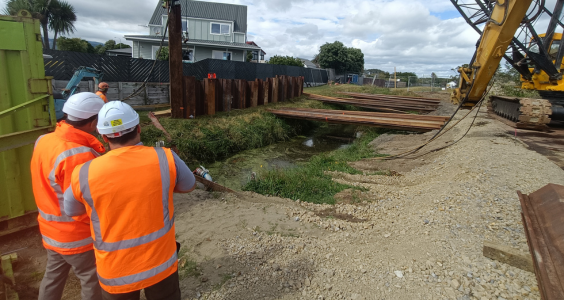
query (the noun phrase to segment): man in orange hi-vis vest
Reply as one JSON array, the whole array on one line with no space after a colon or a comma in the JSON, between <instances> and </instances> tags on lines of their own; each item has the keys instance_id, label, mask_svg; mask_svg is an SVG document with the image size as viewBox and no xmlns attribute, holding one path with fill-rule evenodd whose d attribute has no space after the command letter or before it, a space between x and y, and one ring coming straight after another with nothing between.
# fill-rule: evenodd
<instances>
[{"instance_id":1,"label":"man in orange hi-vis vest","mask_svg":"<svg viewBox=\"0 0 564 300\"><path fill-rule=\"evenodd\" d=\"M96 272L95 258L90 230L90 220L86 214L76 215L75 219L65 214L63 202L63 193L70 186L72 173L75 167L93 159L105 151L103 144L92 135L96 132L96 128L98 113L104 103L99 97L92 93L80 93L72 96L64 103L63 112L67 114L66 120L58 123L54 132L42 136L36 141L30 166L31 168L33 192L39 213L38 220L44 246L47 250L47 262L46 271L39 290L39 300L60 300L71 266L76 276L80 279L82 287L82 299L96 300L101 298L101 291Z\"/></svg>"},{"instance_id":2,"label":"man in orange hi-vis vest","mask_svg":"<svg viewBox=\"0 0 564 300\"><path fill-rule=\"evenodd\" d=\"M105 82L101 82L98 86L98 91L96 92L96 96L97 95L106 103L108 102L107 97L107 93L109 88L109 84Z\"/></svg>"},{"instance_id":3,"label":"man in orange hi-vis vest","mask_svg":"<svg viewBox=\"0 0 564 300\"><path fill-rule=\"evenodd\" d=\"M140 290L144 289L147 300L180 300L177 249L175 238L173 193L187 193L195 188L195 177L183 161L171 149L147 147L140 142L139 116L129 105L120 101L110 101L100 110L97 127L104 140L109 144L111 150L105 155L76 167L72 175L70 187L66 190L64 196L65 212L71 216L87 213L91 221L91 228L97 264L98 277L102 288L103 299L113 300L122 299L140 299Z\"/></svg>"}]
</instances>

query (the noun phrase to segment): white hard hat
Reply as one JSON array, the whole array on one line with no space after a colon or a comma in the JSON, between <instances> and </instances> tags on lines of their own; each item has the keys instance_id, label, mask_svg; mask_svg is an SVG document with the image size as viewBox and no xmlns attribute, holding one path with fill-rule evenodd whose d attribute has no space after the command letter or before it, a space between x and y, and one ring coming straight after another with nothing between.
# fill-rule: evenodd
<instances>
[{"instance_id":1,"label":"white hard hat","mask_svg":"<svg viewBox=\"0 0 564 300\"><path fill-rule=\"evenodd\" d=\"M120 101L111 101L105 104L104 104L99 113L97 128L99 133L110 138L119 137L134 130L139 123L139 116L135 110L129 105Z\"/></svg>"},{"instance_id":2,"label":"white hard hat","mask_svg":"<svg viewBox=\"0 0 564 300\"><path fill-rule=\"evenodd\" d=\"M99 113L100 109L104 106L104 101L100 97L93 93L87 92L79 93L73 95L68 98L63 107L62 111L68 115L70 120L76 121L80 120L87 119Z\"/></svg>"}]
</instances>

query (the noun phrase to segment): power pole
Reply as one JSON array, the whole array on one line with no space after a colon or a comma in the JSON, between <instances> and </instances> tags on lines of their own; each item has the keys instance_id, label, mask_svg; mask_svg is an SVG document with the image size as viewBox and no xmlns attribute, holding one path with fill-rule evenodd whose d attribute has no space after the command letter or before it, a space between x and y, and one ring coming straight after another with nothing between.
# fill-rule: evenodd
<instances>
[{"instance_id":1,"label":"power pole","mask_svg":"<svg viewBox=\"0 0 564 300\"><path fill-rule=\"evenodd\" d=\"M397 89L397 84L396 71L396 67L394 67L394 88Z\"/></svg>"},{"instance_id":2,"label":"power pole","mask_svg":"<svg viewBox=\"0 0 564 300\"><path fill-rule=\"evenodd\" d=\"M171 115L172 118L184 118L184 92L183 83L182 46L182 40L181 9L180 2L176 0L169 0L167 5L170 5L169 21L168 28L169 34L168 38L169 42L169 67L170 89Z\"/></svg>"}]
</instances>

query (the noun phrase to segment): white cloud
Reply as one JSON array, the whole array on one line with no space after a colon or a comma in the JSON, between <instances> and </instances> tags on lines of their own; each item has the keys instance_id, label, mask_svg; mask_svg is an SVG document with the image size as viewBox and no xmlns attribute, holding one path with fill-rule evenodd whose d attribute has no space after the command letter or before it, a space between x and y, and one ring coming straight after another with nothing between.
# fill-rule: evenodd
<instances>
[{"instance_id":1,"label":"white cloud","mask_svg":"<svg viewBox=\"0 0 564 300\"><path fill-rule=\"evenodd\" d=\"M210 0L217 2L248 5L248 39L254 41L263 48L267 56L282 55L311 58L319 51L319 47L327 42L342 41L346 46L360 48L365 55L365 67L382 69L390 71L395 67L400 71L414 71L420 74L429 74L433 72L446 76L453 74L451 68L469 62L474 51L478 35L459 15L449 0L361 0L351 3L340 0ZM158 2L154 0L89 1L85 0L72 0L78 16L75 36L88 40L102 42L115 37L122 37L126 34L146 34L149 30L138 25L147 24ZM547 0L547 7L553 7L555 0ZM545 24L547 20L538 23Z\"/></svg>"}]
</instances>

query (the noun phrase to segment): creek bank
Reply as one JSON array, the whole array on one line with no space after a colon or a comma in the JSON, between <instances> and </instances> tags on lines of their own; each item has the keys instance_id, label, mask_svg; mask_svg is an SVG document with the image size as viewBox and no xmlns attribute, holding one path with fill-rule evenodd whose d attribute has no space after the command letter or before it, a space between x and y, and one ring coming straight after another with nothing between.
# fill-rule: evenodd
<instances>
[{"instance_id":1,"label":"creek bank","mask_svg":"<svg viewBox=\"0 0 564 300\"><path fill-rule=\"evenodd\" d=\"M268 170L282 170L297 167L306 163L313 156L332 151L348 147L350 143L354 140L357 128L356 126L348 126L329 124L324 123L309 132L286 141L276 143L260 148L246 150L229 157L226 159L205 165L213 179L217 183L235 190L240 190L246 185L248 181L255 177L263 171Z\"/></svg>"},{"instance_id":2,"label":"creek bank","mask_svg":"<svg viewBox=\"0 0 564 300\"><path fill-rule=\"evenodd\" d=\"M286 141L294 137L304 133L318 126L318 124L308 121L279 119L265 110L283 107L322 108L330 108L321 103L300 97L283 103L271 104L255 108L219 113L213 116L205 116L194 119L179 119L163 118L159 120L165 129L169 132L173 139L172 143L166 143L166 147L176 146L180 157L191 166L209 163L224 159L232 155L245 150L259 148L282 141ZM149 122L144 122L141 137L142 142L147 145L153 145L158 141L166 140L162 132L156 128Z\"/></svg>"}]
</instances>

